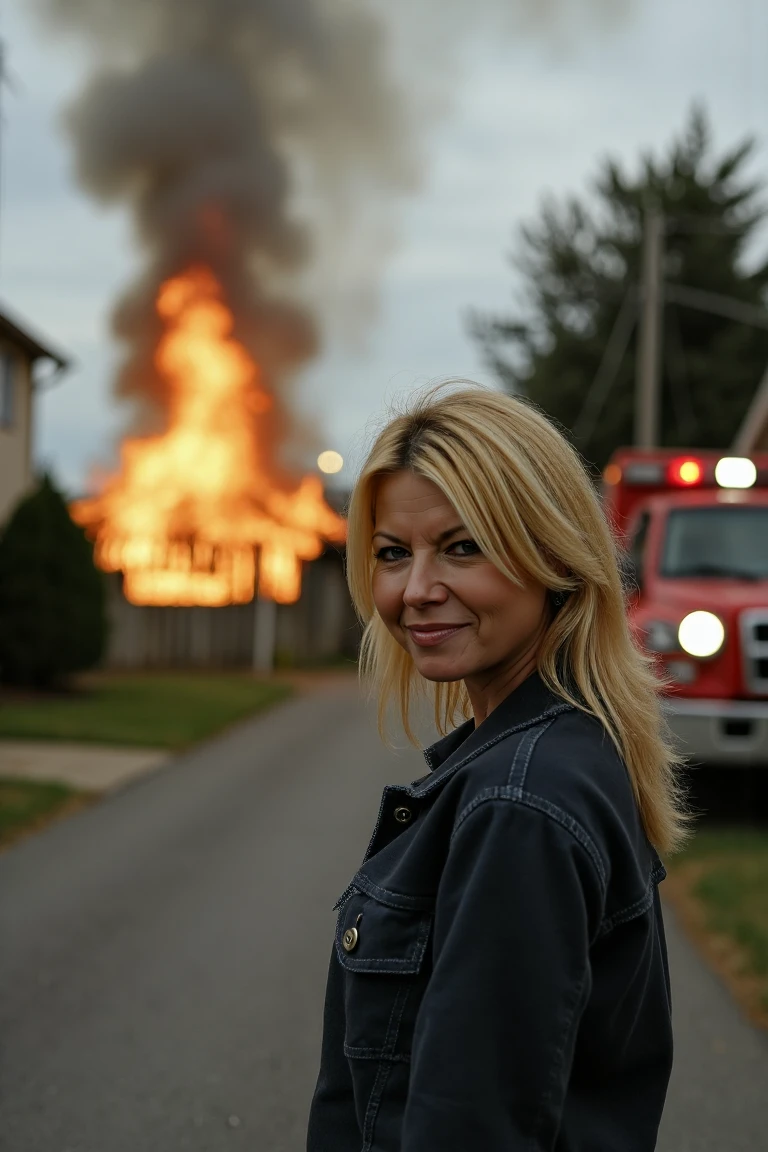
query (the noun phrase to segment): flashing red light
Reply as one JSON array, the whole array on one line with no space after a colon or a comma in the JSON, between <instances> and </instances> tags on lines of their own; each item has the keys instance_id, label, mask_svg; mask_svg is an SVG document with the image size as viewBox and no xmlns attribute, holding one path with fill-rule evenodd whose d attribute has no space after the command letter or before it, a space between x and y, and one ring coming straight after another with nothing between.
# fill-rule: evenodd
<instances>
[{"instance_id":1,"label":"flashing red light","mask_svg":"<svg viewBox=\"0 0 768 1152\"><path fill-rule=\"evenodd\" d=\"M702 483L704 473L702 462L696 458L686 457L680 457L670 461L668 472L668 480L670 484L680 487L694 487Z\"/></svg>"}]
</instances>

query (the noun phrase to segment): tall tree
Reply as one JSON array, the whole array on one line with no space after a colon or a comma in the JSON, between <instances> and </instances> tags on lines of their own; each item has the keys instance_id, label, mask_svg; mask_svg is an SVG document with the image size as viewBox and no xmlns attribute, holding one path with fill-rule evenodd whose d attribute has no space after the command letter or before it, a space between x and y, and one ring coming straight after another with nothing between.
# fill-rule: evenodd
<instances>
[{"instance_id":1,"label":"tall tree","mask_svg":"<svg viewBox=\"0 0 768 1152\"><path fill-rule=\"evenodd\" d=\"M601 467L616 446L632 443L637 332L631 325L638 312L644 213L651 205L665 215L664 278L668 288L664 308L661 402L661 443L669 445L727 448L739 426L768 361L768 258L755 262L756 234L768 215L762 194L766 185L747 174L755 143L749 139L718 156L714 153L708 121L702 109L695 107L683 132L661 158L644 153L637 173L629 176L613 158L601 163L590 199L546 200L536 221L523 226L511 261L520 285L518 310L509 318L473 315L470 326L506 389L528 395L567 428L586 457ZM613 333L614 362L603 365L603 386L611 385L595 419L593 386ZM758 326L721 314L730 301L744 306ZM692 296L674 289L697 289L696 303L716 308L715 312L692 306Z\"/></svg>"}]
</instances>

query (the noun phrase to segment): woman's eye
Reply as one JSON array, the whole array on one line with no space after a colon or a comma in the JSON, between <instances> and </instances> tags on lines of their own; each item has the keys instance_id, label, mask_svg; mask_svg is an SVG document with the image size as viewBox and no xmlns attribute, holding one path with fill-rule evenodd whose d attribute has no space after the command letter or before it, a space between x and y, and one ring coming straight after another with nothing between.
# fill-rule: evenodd
<instances>
[{"instance_id":1,"label":"woman's eye","mask_svg":"<svg viewBox=\"0 0 768 1152\"><path fill-rule=\"evenodd\" d=\"M401 560L408 555L406 548L398 546L385 546L375 553L376 559L386 562L393 562Z\"/></svg>"},{"instance_id":2,"label":"woman's eye","mask_svg":"<svg viewBox=\"0 0 768 1152\"><path fill-rule=\"evenodd\" d=\"M476 555L480 553L480 549L474 541L468 539L456 542L450 545L446 552L460 557L467 556Z\"/></svg>"}]
</instances>

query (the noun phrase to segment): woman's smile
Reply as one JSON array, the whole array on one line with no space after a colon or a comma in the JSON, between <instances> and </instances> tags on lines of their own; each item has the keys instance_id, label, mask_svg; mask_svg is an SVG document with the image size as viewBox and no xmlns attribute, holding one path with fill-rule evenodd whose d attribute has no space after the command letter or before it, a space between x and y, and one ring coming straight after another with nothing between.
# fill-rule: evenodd
<instances>
[{"instance_id":1,"label":"woman's smile","mask_svg":"<svg viewBox=\"0 0 768 1152\"><path fill-rule=\"evenodd\" d=\"M462 629L469 626L465 624L445 624L441 623L431 624L423 624L419 623L402 626L408 631L414 643L421 647L433 647L453 637Z\"/></svg>"}]
</instances>

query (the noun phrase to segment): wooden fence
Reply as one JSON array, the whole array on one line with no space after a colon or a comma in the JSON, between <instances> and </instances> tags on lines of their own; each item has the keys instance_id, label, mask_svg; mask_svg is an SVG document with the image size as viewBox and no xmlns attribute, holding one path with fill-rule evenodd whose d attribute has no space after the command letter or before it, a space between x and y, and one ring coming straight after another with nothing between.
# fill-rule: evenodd
<instances>
[{"instance_id":1,"label":"wooden fence","mask_svg":"<svg viewBox=\"0 0 768 1152\"><path fill-rule=\"evenodd\" d=\"M192 607L147 607L131 605L123 595L120 575L109 579L108 607L111 634L104 666L112 668L233 668L253 667L257 661L260 628L273 628L276 663L287 667L356 656L360 634L344 577L343 558L337 550L329 547L318 560L304 566L301 598L293 605L277 605L273 615L255 602L218 608Z\"/></svg>"}]
</instances>

